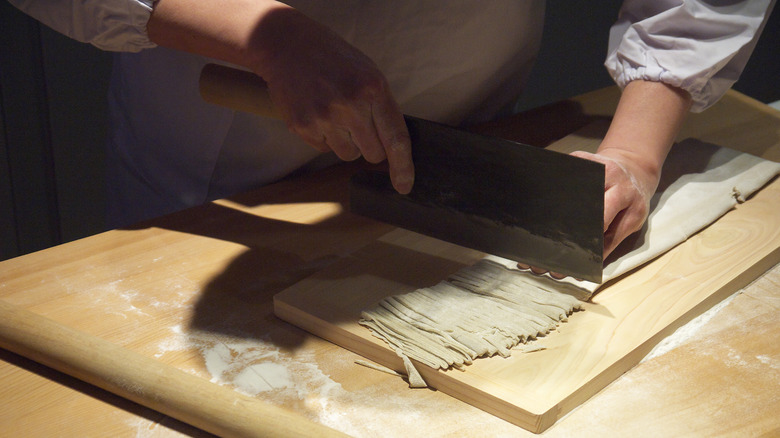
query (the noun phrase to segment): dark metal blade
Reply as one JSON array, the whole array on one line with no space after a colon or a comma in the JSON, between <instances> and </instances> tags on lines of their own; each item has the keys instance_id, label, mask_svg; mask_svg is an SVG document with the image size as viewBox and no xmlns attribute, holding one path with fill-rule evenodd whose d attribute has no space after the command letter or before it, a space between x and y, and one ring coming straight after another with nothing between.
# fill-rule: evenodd
<instances>
[{"instance_id":1,"label":"dark metal blade","mask_svg":"<svg viewBox=\"0 0 780 438\"><path fill-rule=\"evenodd\" d=\"M602 164L539 148L501 139L474 134L431 122L406 116L406 121L412 141L415 176L414 188L409 195L401 195L394 191L387 174L365 172L356 174L351 181L351 211L417 232L491 254L579 278L600 283L602 276L604 189L604 168Z\"/></svg>"}]
</instances>

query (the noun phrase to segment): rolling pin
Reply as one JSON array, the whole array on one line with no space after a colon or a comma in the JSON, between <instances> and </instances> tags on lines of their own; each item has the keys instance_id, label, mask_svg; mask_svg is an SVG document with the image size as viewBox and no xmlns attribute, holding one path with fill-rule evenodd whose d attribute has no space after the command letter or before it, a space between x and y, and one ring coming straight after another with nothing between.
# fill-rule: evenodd
<instances>
[{"instance_id":1,"label":"rolling pin","mask_svg":"<svg viewBox=\"0 0 780 438\"><path fill-rule=\"evenodd\" d=\"M222 437L306 436L329 437L344 437L341 433L311 421L301 415L186 373L176 368L136 353L107 341L67 327L47 318L0 300L0 347L72 376L137 403Z\"/></svg>"},{"instance_id":2,"label":"rolling pin","mask_svg":"<svg viewBox=\"0 0 780 438\"><path fill-rule=\"evenodd\" d=\"M229 108L271 118L282 119L281 115L271 100L266 83L263 79L251 72L215 64L207 64L201 71L199 82L199 91L204 101Z\"/></svg>"}]
</instances>

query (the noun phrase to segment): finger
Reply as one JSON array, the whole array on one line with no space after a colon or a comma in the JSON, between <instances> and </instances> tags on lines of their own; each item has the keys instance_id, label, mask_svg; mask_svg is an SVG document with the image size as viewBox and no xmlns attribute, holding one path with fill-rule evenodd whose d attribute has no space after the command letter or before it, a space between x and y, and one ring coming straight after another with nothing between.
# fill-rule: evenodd
<instances>
[{"instance_id":1,"label":"finger","mask_svg":"<svg viewBox=\"0 0 780 438\"><path fill-rule=\"evenodd\" d=\"M299 136L305 142L312 147L317 150L321 152L329 152L331 151L330 147L326 144L324 136L320 133L315 134L313 130L296 129L291 127L288 129L293 133Z\"/></svg>"},{"instance_id":2,"label":"finger","mask_svg":"<svg viewBox=\"0 0 780 438\"><path fill-rule=\"evenodd\" d=\"M624 194L617 186L605 193L605 219L604 252L603 257L606 258L619 244L624 239L639 228L643 222L643 218L641 212L636 211L636 208L631 202L627 194Z\"/></svg>"},{"instance_id":3,"label":"finger","mask_svg":"<svg viewBox=\"0 0 780 438\"><path fill-rule=\"evenodd\" d=\"M542 268L540 268L526 264L518 262L517 267L522 270L529 270L536 274L543 274L547 272L547 271Z\"/></svg>"},{"instance_id":4,"label":"finger","mask_svg":"<svg viewBox=\"0 0 780 438\"><path fill-rule=\"evenodd\" d=\"M518 262L516 267L521 270L527 271L531 271L533 273L537 275L542 275L549 272L541 268L533 267L530 265ZM557 272L549 271L550 276L555 279L559 280L563 279L567 277L567 275L563 274Z\"/></svg>"},{"instance_id":5,"label":"finger","mask_svg":"<svg viewBox=\"0 0 780 438\"><path fill-rule=\"evenodd\" d=\"M612 223L620 212L629 207L630 201L624 194L622 190L619 186L613 186L605 191L604 200L604 231L606 232L610 227Z\"/></svg>"},{"instance_id":6,"label":"finger","mask_svg":"<svg viewBox=\"0 0 780 438\"><path fill-rule=\"evenodd\" d=\"M353 142L360 151L361 155L370 163L378 163L384 161L387 157L384 149L377 133L370 111L369 111L354 118L350 124L350 128L351 138Z\"/></svg>"},{"instance_id":7,"label":"finger","mask_svg":"<svg viewBox=\"0 0 780 438\"><path fill-rule=\"evenodd\" d=\"M645 211L639 206L627 209L620 212L613 222L607 233L605 233L605 259L625 238L642 228L646 216Z\"/></svg>"},{"instance_id":8,"label":"finger","mask_svg":"<svg viewBox=\"0 0 780 438\"><path fill-rule=\"evenodd\" d=\"M563 279L567 277L567 275L556 272L550 271L550 276L555 279L559 280Z\"/></svg>"},{"instance_id":9,"label":"finger","mask_svg":"<svg viewBox=\"0 0 780 438\"><path fill-rule=\"evenodd\" d=\"M361 156L361 152L352 140L350 132L342 128L334 128L327 131L323 134L325 144L341 159L345 161L353 161Z\"/></svg>"},{"instance_id":10,"label":"finger","mask_svg":"<svg viewBox=\"0 0 780 438\"><path fill-rule=\"evenodd\" d=\"M616 231L617 225L620 220L617 216L612 222L611 226L605 231L604 236L604 242L603 259L607 259L617 246L621 240L616 239Z\"/></svg>"},{"instance_id":11,"label":"finger","mask_svg":"<svg viewBox=\"0 0 780 438\"><path fill-rule=\"evenodd\" d=\"M331 113L332 124L348 134L349 142L359 150L360 154L368 161L372 163L378 163L382 161L387 157L377 134L373 121L370 104L366 103L352 102L350 105L342 103L333 106Z\"/></svg>"},{"instance_id":12,"label":"finger","mask_svg":"<svg viewBox=\"0 0 780 438\"><path fill-rule=\"evenodd\" d=\"M533 274L540 275L547 273L547 270L526 264L518 262L517 265L519 269L527 271L531 271Z\"/></svg>"},{"instance_id":13,"label":"finger","mask_svg":"<svg viewBox=\"0 0 780 438\"><path fill-rule=\"evenodd\" d=\"M605 204L603 223L603 229L606 233L610 224L619 212L624 207L620 201L619 192L616 192L617 188L613 185L608 185L615 179L609 174L614 171L614 164L607 159L596 154L584 151L573 151L570 155L604 164L605 166L605 195L604 206Z\"/></svg>"},{"instance_id":14,"label":"finger","mask_svg":"<svg viewBox=\"0 0 780 438\"><path fill-rule=\"evenodd\" d=\"M391 97L384 101L372 106L373 123L387 158L391 181L395 189L402 194L406 194L411 191L414 181L414 168L412 158L410 137L402 115L398 106Z\"/></svg>"},{"instance_id":15,"label":"finger","mask_svg":"<svg viewBox=\"0 0 780 438\"><path fill-rule=\"evenodd\" d=\"M547 273L548 271L541 268L518 262L517 267L522 270L529 271L536 275L541 275Z\"/></svg>"}]
</instances>

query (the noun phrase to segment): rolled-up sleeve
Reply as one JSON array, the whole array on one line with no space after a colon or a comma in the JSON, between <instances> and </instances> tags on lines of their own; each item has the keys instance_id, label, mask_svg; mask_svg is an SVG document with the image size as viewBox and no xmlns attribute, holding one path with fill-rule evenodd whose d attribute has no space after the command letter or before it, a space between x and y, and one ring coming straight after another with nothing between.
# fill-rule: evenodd
<instances>
[{"instance_id":1,"label":"rolled-up sleeve","mask_svg":"<svg viewBox=\"0 0 780 438\"><path fill-rule=\"evenodd\" d=\"M8 0L22 11L55 30L76 40L92 44L101 49L111 51L137 52L146 48L156 47L148 38L146 27L152 11L154 0Z\"/></svg>"},{"instance_id":2,"label":"rolled-up sleeve","mask_svg":"<svg viewBox=\"0 0 780 438\"><path fill-rule=\"evenodd\" d=\"M690 93L693 100L692 111L700 112L712 105L737 81L751 54L766 21L776 0L628 0L623 3L617 22L611 28L608 54L605 65L615 81L621 88L633 80L645 80L661 82L683 89Z\"/></svg>"}]
</instances>

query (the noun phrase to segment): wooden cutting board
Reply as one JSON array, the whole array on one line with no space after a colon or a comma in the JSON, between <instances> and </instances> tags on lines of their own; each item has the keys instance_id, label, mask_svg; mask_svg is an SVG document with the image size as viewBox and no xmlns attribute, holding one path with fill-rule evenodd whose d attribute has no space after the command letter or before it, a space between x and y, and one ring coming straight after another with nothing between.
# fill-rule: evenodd
<instances>
[{"instance_id":1,"label":"wooden cutting board","mask_svg":"<svg viewBox=\"0 0 780 438\"><path fill-rule=\"evenodd\" d=\"M533 342L544 350L526 353L517 350L510 358L478 359L464 371L438 371L420 364L415 365L430 386L531 431L540 433L636 364L659 342L676 329L743 287L780 260L780 179L775 179L752 198L668 253L603 287L582 311L574 314L554 332ZM404 370L401 359L366 328L358 324L361 312L386 296L410 292L418 288L435 284L457 270L478 260L483 254L401 229L396 229L349 257L305 279L275 296L274 310L277 317L399 372ZM550 147L560 151L592 148L599 137L592 135L594 128L589 128L586 135L571 135Z\"/></svg>"}]
</instances>

